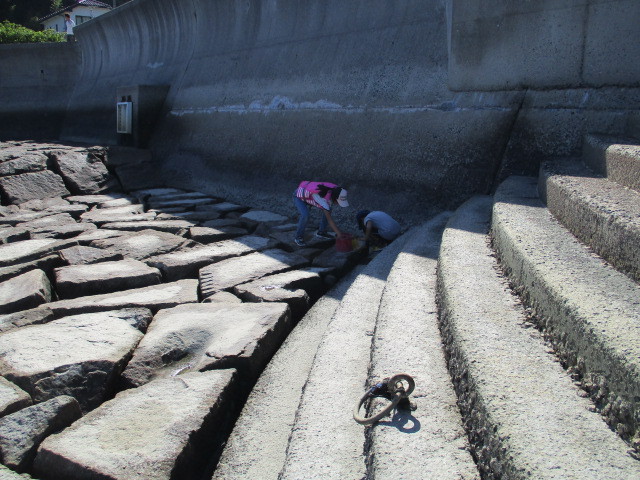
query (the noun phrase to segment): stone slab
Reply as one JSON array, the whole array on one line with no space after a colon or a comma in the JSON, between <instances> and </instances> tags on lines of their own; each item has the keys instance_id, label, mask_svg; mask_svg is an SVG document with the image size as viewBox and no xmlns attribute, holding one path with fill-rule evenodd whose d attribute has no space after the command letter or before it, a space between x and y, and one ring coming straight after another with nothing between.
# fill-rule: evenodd
<instances>
[{"instance_id":1,"label":"stone slab","mask_svg":"<svg viewBox=\"0 0 640 480\"><path fill-rule=\"evenodd\" d=\"M198 278L198 273L200 269L210 264L232 257L242 256L251 252L262 250L275 246L274 242L267 238L255 236L246 236L235 239L217 242L206 246L193 248L146 259L146 263L161 270L165 279L171 281L184 278Z\"/></svg>"},{"instance_id":2,"label":"stone slab","mask_svg":"<svg viewBox=\"0 0 640 480\"><path fill-rule=\"evenodd\" d=\"M30 238L34 239L45 238L65 239L74 238L86 232L97 230L97 226L91 223L84 223L76 223L61 225L54 225L36 228L32 229L30 232Z\"/></svg>"},{"instance_id":3,"label":"stone slab","mask_svg":"<svg viewBox=\"0 0 640 480\"><path fill-rule=\"evenodd\" d=\"M170 308L185 303L198 303L198 280L188 279L175 282L105 294L80 297L75 299L63 300L48 303L46 307L51 309L56 317L92 312L98 312L116 309L141 307L148 308L154 312L166 308Z\"/></svg>"},{"instance_id":4,"label":"stone slab","mask_svg":"<svg viewBox=\"0 0 640 480\"><path fill-rule=\"evenodd\" d=\"M46 210L50 208L57 207L71 206L71 203L61 197L52 197L50 198L34 199L20 204L19 207L21 210L40 211Z\"/></svg>"},{"instance_id":5,"label":"stone slab","mask_svg":"<svg viewBox=\"0 0 640 480\"><path fill-rule=\"evenodd\" d=\"M6 314L29 309L50 301L52 297L51 286L44 271L36 269L0 283L0 314Z\"/></svg>"},{"instance_id":6,"label":"stone slab","mask_svg":"<svg viewBox=\"0 0 640 480\"><path fill-rule=\"evenodd\" d=\"M57 251L78 244L72 239L63 240L49 239L32 239L3 245L0 245L0 267L10 266L11 265L36 260Z\"/></svg>"},{"instance_id":7,"label":"stone slab","mask_svg":"<svg viewBox=\"0 0 640 480\"><path fill-rule=\"evenodd\" d=\"M284 302L288 304L292 312L292 316L296 321L308 310L311 302L317 300L326 289L323 280L318 271L304 270L295 270L278 274L265 276L257 280L233 287L233 292L245 302Z\"/></svg>"},{"instance_id":8,"label":"stone slab","mask_svg":"<svg viewBox=\"0 0 640 480\"><path fill-rule=\"evenodd\" d=\"M85 245L95 240L107 239L108 238L119 237L127 234L128 233L118 230L113 230L105 229L99 228L101 229L87 231L73 238L81 245Z\"/></svg>"},{"instance_id":9,"label":"stone slab","mask_svg":"<svg viewBox=\"0 0 640 480\"><path fill-rule=\"evenodd\" d=\"M85 150L76 150L66 149L64 150L54 150L49 152L49 158L56 165L56 169L63 178L71 193L75 194L98 193L116 185L116 183L99 157Z\"/></svg>"},{"instance_id":10,"label":"stone slab","mask_svg":"<svg viewBox=\"0 0 640 480\"><path fill-rule=\"evenodd\" d=\"M29 231L22 228L9 227L0 229L0 244L10 243L19 241L29 239Z\"/></svg>"},{"instance_id":11,"label":"stone slab","mask_svg":"<svg viewBox=\"0 0 640 480\"><path fill-rule=\"evenodd\" d=\"M182 212L174 212L169 215L168 214L160 214L157 218L164 218L165 216L189 221L193 223L200 222L204 222L214 220L219 218L222 214L218 212L212 211L184 211Z\"/></svg>"},{"instance_id":12,"label":"stone slab","mask_svg":"<svg viewBox=\"0 0 640 480\"><path fill-rule=\"evenodd\" d=\"M36 451L40 444L46 437L67 427L82 416L80 406L74 397L67 396L59 396L38 404L23 409L0 419L0 454L3 464L19 472L24 472L31 469L32 463L36 455Z\"/></svg>"},{"instance_id":13,"label":"stone slab","mask_svg":"<svg viewBox=\"0 0 640 480\"><path fill-rule=\"evenodd\" d=\"M270 226L282 225L291 221L288 217L273 212L262 210L249 210L238 217L240 221L249 226L255 226L262 224Z\"/></svg>"},{"instance_id":14,"label":"stone slab","mask_svg":"<svg viewBox=\"0 0 640 480\"><path fill-rule=\"evenodd\" d=\"M0 217L0 225L5 226L14 226L18 224L54 214L55 213L44 211L26 211L18 209Z\"/></svg>"},{"instance_id":15,"label":"stone slab","mask_svg":"<svg viewBox=\"0 0 640 480\"><path fill-rule=\"evenodd\" d=\"M200 205L196 207L196 211L214 211L222 213L237 212L241 212L245 211L249 209L249 207L244 206L236 204L229 202L220 202L222 203Z\"/></svg>"},{"instance_id":16,"label":"stone slab","mask_svg":"<svg viewBox=\"0 0 640 480\"><path fill-rule=\"evenodd\" d=\"M160 200L152 198L146 201L150 209L151 208L158 210L165 208L183 207L190 208L194 208L201 205L206 205L218 202L219 200L205 196L196 196L198 197L176 199L172 200Z\"/></svg>"},{"instance_id":17,"label":"stone slab","mask_svg":"<svg viewBox=\"0 0 640 480\"><path fill-rule=\"evenodd\" d=\"M32 404L32 399L26 392L13 383L2 377L0 377L0 417L2 417L26 407Z\"/></svg>"},{"instance_id":18,"label":"stone slab","mask_svg":"<svg viewBox=\"0 0 640 480\"><path fill-rule=\"evenodd\" d=\"M72 216L67 213L58 213L39 218L32 220L16 224L16 228L25 228L31 230L44 227L61 225L74 224L77 222Z\"/></svg>"},{"instance_id":19,"label":"stone slab","mask_svg":"<svg viewBox=\"0 0 640 480\"><path fill-rule=\"evenodd\" d=\"M59 478L69 478L69 471L77 478L90 479L135 480L155 480L201 478L206 462L214 451L228 421L230 403L235 401L235 373L232 369L211 372L186 374L149 383L141 387L122 392L60 433L49 437L42 443L35 461L35 474Z\"/></svg>"},{"instance_id":20,"label":"stone slab","mask_svg":"<svg viewBox=\"0 0 640 480\"><path fill-rule=\"evenodd\" d=\"M123 207L105 208L95 208L81 215L81 221L84 221L99 224L112 222L133 221L153 220L155 217L155 213L151 212L144 212L142 206L138 204Z\"/></svg>"},{"instance_id":21,"label":"stone slab","mask_svg":"<svg viewBox=\"0 0 640 480\"><path fill-rule=\"evenodd\" d=\"M55 315L51 309L47 308L46 304L35 308L14 313L5 315L0 315L0 332L5 332L10 330L28 325L47 323L55 319Z\"/></svg>"},{"instance_id":22,"label":"stone slab","mask_svg":"<svg viewBox=\"0 0 640 480\"><path fill-rule=\"evenodd\" d=\"M3 360L0 364L0 374L16 384L29 393L36 403L61 395L70 395L77 399L85 412L97 406L113 393L118 376L143 335L140 329L144 330L151 319L151 313L145 309L126 309L113 311L71 316L40 325L28 326L0 334L0 355Z\"/></svg>"},{"instance_id":23,"label":"stone slab","mask_svg":"<svg viewBox=\"0 0 640 480\"><path fill-rule=\"evenodd\" d=\"M131 198L121 193L104 193L102 194L77 195L73 195L66 197L66 200L72 203L79 203L84 204L89 206L93 206L103 204L110 202L119 200L124 198L128 199ZM130 203L123 205L117 205L117 207L126 206L130 205Z\"/></svg>"},{"instance_id":24,"label":"stone slab","mask_svg":"<svg viewBox=\"0 0 640 480\"><path fill-rule=\"evenodd\" d=\"M279 346L291 329L291 315L285 303L264 303L260 304L242 303L203 303L179 306L161 311L157 314L122 375L126 387L138 387L155 379L171 377L188 372L232 368L237 369L243 379L248 380L256 377Z\"/></svg>"},{"instance_id":25,"label":"stone slab","mask_svg":"<svg viewBox=\"0 0 640 480\"><path fill-rule=\"evenodd\" d=\"M187 232L189 228L193 226L193 222L185 220L144 220L140 221L110 222L104 222L101 226L107 229L129 231L140 231L150 229L162 232L170 233L179 235Z\"/></svg>"},{"instance_id":26,"label":"stone slab","mask_svg":"<svg viewBox=\"0 0 640 480\"><path fill-rule=\"evenodd\" d=\"M62 196L68 195L69 193L61 177L48 170L28 173L4 177L0 177L0 190L4 198L10 203L20 203L34 199Z\"/></svg>"},{"instance_id":27,"label":"stone slab","mask_svg":"<svg viewBox=\"0 0 640 480\"><path fill-rule=\"evenodd\" d=\"M24 173L46 170L47 166L47 158L45 154L33 153L32 154L26 155L0 163L0 176L16 175Z\"/></svg>"},{"instance_id":28,"label":"stone slab","mask_svg":"<svg viewBox=\"0 0 640 480\"><path fill-rule=\"evenodd\" d=\"M256 252L240 257L227 259L202 268L199 273L200 287L203 299L219 291L228 289L237 285L255 280L266 275L278 273L290 269L306 266L309 262L305 258L277 249L272 249L261 252Z\"/></svg>"},{"instance_id":29,"label":"stone slab","mask_svg":"<svg viewBox=\"0 0 640 480\"><path fill-rule=\"evenodd\" d=\"M161 283L162 279L160 271L156 268L151 267L138 260L128 259L114 261L106 261L95 264L85 265L71 265L54 269L56 291L60 299L67 299L144 287Z\"/></svg>"},{"instance_id":30,"label":"stone slab","mask_svg":"<svg viewBox=\"0 0 640 480\"><path fill-rule=\"evenodd\" d=\"M235 227L222 227L218 228L200 227L191 227L189 230L189 237L193 240L197 242L206 244L228 239L248 234L247 229ZM0 232L1 237L2 232Z\"/></svg>"},{"instance_id":31,"label":"stone slab","mask_svg":"<svg viewBox=\"0 0 640 480\"><path fill-rule=\"evenodd\" d=\"M152 230L144 230L139 232L131 233L117 237L99 239L89 242L89 246L97 248L107 249L112 252L121 254L125 257L128 257L140 260L150 257L165 254L177 250L190 247L195 245L195 243L182 237L164 232L159 232Z\"/></svg>"},{"instance_id":32,"label":"stone slab","mask_svg":"<svg viewBox=\"0 0 640 480\"><path fill-rule=\"evenodd\" d=\"M220 218L220 219L208 221L201 224L201 227L212 228L234 227L241 228L246 228L242 224L238 219L228 218Z\"/></svg>"},{"instance_id":33,"label":"stone slab","mask_svg":"<svg viewBox=\"0 0 640 480\"><path fill-rule=\"evenodd\" d=\"M93 247L78 245L60 251L59 254L63 262L64 262L68 265L82 265L91 264L104 261L108 261L123 260L124 258L121 254Z\"/></svg>"},{"instance_id":34,"label":"stone slab","mask_svg":"<svg viewBox=\"0 0 640 480\"><path fill-rule=\"evenodd\" d=\"M52 273L54 268L61 266L63 266L64 263L58 253L54 253L35 260L23 262L4 267L0 267L0 282L6 281L32 270L37 269L44 271L48 275Z\"/></svg>"}]
</instances>

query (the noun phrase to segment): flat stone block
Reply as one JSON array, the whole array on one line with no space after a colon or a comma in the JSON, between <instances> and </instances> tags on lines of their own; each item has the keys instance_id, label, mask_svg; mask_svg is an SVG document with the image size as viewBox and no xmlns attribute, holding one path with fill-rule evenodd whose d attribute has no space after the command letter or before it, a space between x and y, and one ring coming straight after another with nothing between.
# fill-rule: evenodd
<instances>
[{"instance_id":1,"label":"flat stone block","mask_svg":"<svg viewBox=\"0 0 640 480\"><path fill-rule=\"evenodd\" d=\"M42 441L51 434L67 427L82 416L80 406L74 397L67 396L60 396L23 409L0 419L0 456L4 464L19 472L24 472L30 469L38 447Z\"/></svg>"},{"instance_id":2,"label":"flat stone block","mask_svg":"<svg viewBox=\"0 0 640 480\"><path fill-rule=\"evenodd\" d=\"M68 472L73 472L77 479L150 480L200 478L206 462L214 450L221 431L224 427L230 402L235 402L235 373L232 369L212 372L186 374L153 382L138 388L122 392L60 433L49 437L42 443L35 461L35 474L58 478L68 478Z\"/></svg>"},{"instance_id":3,"label":"flat stone block","mask_svg":"<svg viewBox=\"0 0 640 480\"><path fill-rule=\"evenodd\" d=\"M295 270L287 272L266 276L254 281L235 286L232 291L245 302L285 302L290 306L294 320L300 318L308 310L311 300L319 298L325 290L323 279L317 271L303 270Z\"/></svg>"},{"instance_id":4,"label":"flat stone block","mask_svg":"<svg viewBox=\"0 0 640 480\"><path fill-rule=\"evenodd\" d=\"M189 237L195 241L206 244L237 237L242 235L246 235L248 232L245 228L231 227L209 228L207 227L191 227L189 230Z\"/></svg>"},{"instance_id":5,"label":"flat stone block","mask_svg":"<svg viewBox=\"0 0 640 480\"><path fill-rule=\"evenodd\" d=\"M62 260L68 265L85 265L105 261L111 261L122 260L125 258L120 254L93 247L77 245L60 251L59 254Z\"/></svg>"},{"instance_id":6,"label":"flat stone block","mask_svg":"<svg viewBox=\"0 0 640 480\"><path fill-rule=\"evenodd\" d=\"M127 235L127 233L119 230L99 229L95 230L90 230L86 232L82 233L74 238L80 245L85 245L95 240L99 240Z\"/></svg>"},{"instance_id":7,"label":"flat stone block","mask_svg":"<svg viewBox=\"0 0 640 480\"><path fill-rule=\"evenodd\" d=\"M32 404L32 399L26 392L13 383L2 377L0 377L0 418L26 407Z\"/></svg>"},{"instance_id":8,"label":"flat stone block","mask_svg":"<svg viewBox=\"0 0 640 480\"><path fill-rule=\"evenodd\" d=\"M36 199L68 195L69 193L61 177L48 170L43 171L28 173L4 177L0 177L0 190L9 203L21 203L29 200Z\"/></svg>"},{"instance_id":9,"label":"flat stone block","mask_svg":"<svg viewBox=\"0 0 640 480\"><path fill-rule=\"evenodd\" d=\"M140 231L150 229L163 232L178 234L185 232L191 227L193 226L193 223L185 220L150 220L146 221L132 221L122 222L104 223L102 226L107 229L130 231Z\"/></svg>"},{"instance_id":10,"label":"flat stone block","mask_svg":"<svg viewBox=\"0 0 640 480\"><path fill-rule=\"evenodd\" d=\"M142 205L136 204L122 207L106 208L94 208L80 216L81 220L83 221L100 224L103 223L119 221L123 218L132 218L142 220L151 220L156 217L154 213L145 213L143 209Z\"/></svg>"},{"instance_id":11,"label":"flat stone block","mask_svg":"<svg viewBox=\"0 0 640 480\"><path fill-rule=\"evenodd\" d=\"M144 261L148 264L161 270L166 280L172 281L184 278L197 278L199 270L204 266L232 257L240 256L254 251L263 250L275 244L266 237L246 236L233 240L225 240L202 247L197 247L150 258Z\"/></svg>"},{"instance_id":12,"label":"flat stone block","mask_svg":"<svg viewBox=\"0 0 640 480\"><path fill-rule=\"evenodd\" d=\"M227 202L223 202L219 203L213 204L200 205L196 207L196 211L216 211L221 213L238 212L242 212L248 210L248 207Z\"/></svg>"},{"instance_id":13,"label":"flat stone block","mask_svg":"<svg viewBox=\"0 0 640 480\"><path fill-rule=\"evenodd\" d=\"M182 237L168 233L151 230L145 230L135 233L130 233L116 237L99 239L89 242L89 246L97 248L108 249L110 252L122 254L123 256L140 260L153 256L160 255L191 246L195 246L195 243Z\"/></svg>"},{"instance_id":14,"label":"flat stone block","mask_svg":"<svg viewBox=\"0 0 640 480\"><path fill-rule=\"evenodd\" d=\"M96 230L97 226L91 223L72 223L74 224L58 225L54 225L32 229L29 236L33 239L46 238L64 239L73 238L83 233Z\"/></svg>"},{"instance_id":15,"label":"flat stone block","mask_svg":"<svg viewBox=\"0 0 640 480\"><path fill-rule=\"evenodd\" d=\"M74 194L98 193L116 185L116 184L99 157L85 150L54 150L48 153L51 160L57 167L58 171Z\"/></svg>"},{"instance_id":16,"label":"flat stone block","mask_svg":"<svg viewBox=\"0 0 640 480\"><path fill-rule=\"evenodd\" d=\"M51 309L56 317L83 313L104 311L116 309L141 307L148 308L154 312L164 308L170 308L185 303L198 303L198 284L197 280L188 279L175 282L105 294L82 297L74 299L56 301L46 305Z\"/></svg>"},{"instance_id":17,"label":"flat stone block","mask_svg":"<svg viewBox=\"0 0 640 480\"><path fill-rule=\"evenodd\" d=\"M33 153L31 154L22 156L18 158L10 160L0 163L0 176L16 175L24 173L46 170L47 166L47 159L46 155L39 153Z\"/></svg>"},{"instance_id":18,"label":"flat stone block","mask_svg":"<svg viewBox=\"0 0 640 480\"><path fill-rule=\"evenodd\" d=\"M22 228L9 227L0 229L0 244L10 243L19 241L29 239L29 231Z\"/></svg>"},{"instance_id":19,"label":"flat stone block","mask_svg":"<svg viewBox=\"0 0 640 480\"><path fill-rule=\"evenodd\" d=\"M105 193L103 194L77 195L73 195L66 197L66 200L72 203L79 203L84 204L89 206L93 206L103 204L124 198L129 199L126 195L119 193ZM128 206L130 203L123 205L113 205L110 207L115 207Z\"/></svg>"},{"instance_id":20,"label":"flat stone block","mask_svg":"<svg viewBox=\"0 0 640 480\"><path fill-rule=\"evenodd\" d=\"M149 208L158 209L179 207L194 208L201 205L206 205L218 202L218 200L216 199L204 196L199 196L191 198L186 198L170 200L161 200L151 199L147 201Z\"/></svg>"},{"instance_id":21,"label":"flat stone block","mask_svg":"<svg viewBox=\"0 0 640 480\"><path fill-rule=\"evenodd\" d=\"M88 295L93 295L144 287L161 283L162 279L160 272L157 268L151 267L140 261L131 259L116 261L109 261L88 265L73 265L58 268L54 270L56 288L59 298L75 298Z\"/></svg>"},{"instance_id":22,"label":"flat stone block","mask_svg":"<svg viewBox=\"0 0 640 480\"><path fill-rule=\"evenodd\" d=\"M19 263L4 267L0 267L0 282L10 280L20 275L35 269L43 270L48 276L56 267L63 266L63 262L59 254L54 253L35 260Z\"/></svg>"},{"instance_id":23,"label":"flat stone block","mask_svg":"<svg viewBox=\"0 0 640 480\"><path fill-rule=\"evenodd\" d=\"M42 270L36 269L0 283L0 314L6 314L11 313L32 308L47 302L51 301L51 287L48 278Z\"/></svg>"},{"instance_id":24,"label":"flat stone block","mask_svg":"<svg viewBox=\"0 0 640 480\"><path fill-rule=\"evenodd\" d=\"M57 251L78 244L72 239L67 240L45 239L31 239L4 245L0 245L0 267L3 267L35 260Z\"/></svg>"},{"instance_id":25,"label":"flat stone block","mask_svg":"<svg viewBox=\"0 0 640 480\"><path fill-rule=\"evenodd\" d=\"M105 397L113 393L115 380L143 335L140 329L144 330L152 317L147 309L130 309L71 316L40 325L21 328L0 334L0 355L3 359L0 365L0 374L16 384L32 396L36 403L61 395L70 395L77 399L85 412L104 402Z\"/></svg>"},{"instance_id":26,"label":"flat stone block","mask_svg":"<svg viewBox=\"0 0 640 480\"><path fill-rule=\"evenodd\" d=\"M271 249L263 252L258 252L240 257L224 260L202 268L199 273L201 291L203 299L221 290L228 289L237 285L255 280L264 276L307 265L308 261L304 258L278 249Z\"/></svg>"},{"instance_id":27,"label":"flat stone block","mask_svg":"<svg viewBox=\"0 0 640 480\"><path fill-rule=\"evenodd\" d=\"M240 215L239 220L248 225L255 226L259 224L264 224L268 226L282 225L291 221L288 217L272 212L261 210L249 210L249 211Z\"/></svg>"},{"instance_id":28,"label":"flat stone block","mask_svg":"<svg viewBox=\"0 0 640 480\"><path fill-rule=\"evenodd\" d=\"M0 316L0 332L5 332L28 325L40 324L47 323L55 319L52 309L47 308L46 304L35 308L14 313Z\"/></svg>"},{"instance_id":29,"label":"flat stone block","mask_svg":"<svg viewBox=\"0 0 640 480\"><path fill-rule=\"evenodd\" d=\"M233 368L238 370L244 378L257 376L291 329L291 318L287 305L283 303L207 303L201 304L183 305L170 309L160 311L154 318L144 338L139 345L122 375L125 385L138 387L155 379L176 376L183 372Z\"/></svg>"}]
</instances>

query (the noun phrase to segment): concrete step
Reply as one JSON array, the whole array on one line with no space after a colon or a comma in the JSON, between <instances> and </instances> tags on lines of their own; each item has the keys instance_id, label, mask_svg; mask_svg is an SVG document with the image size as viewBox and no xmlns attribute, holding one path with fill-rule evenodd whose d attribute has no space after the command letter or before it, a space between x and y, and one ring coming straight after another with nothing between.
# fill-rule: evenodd
<instances>
[{"instance_id":1,"label":"concrete step","mask_svg":"<svg viewBox=\"0 0 640 480\"><path fill-rule=\"evenodd\" d=\"M318 300L300 321L279 349L263 372L253 389L229 438L213 476L213 480L243 480L247 479L276 480L285 462L288 442L295 420L297 408L319 344L332 317L349 288L366 267L360 266L354 269L326 294Z\"/></svg>"},{"instance_id":2,"label":"concrete step","mask_svg":"<svg viewBox=\"0 0 640 480\"><path fill-rule=\"evenodd\" d=\"M640 286L632 280L609 265L582 244L554 219L538 197L535 178L510 177L497 189L493 210L492 231L494 245L503 266L527 306L562 360L582 382L611 425L624 438L639 444L638 432L640 413Z\"/></svg>"},{"instance_id":3,"label":"concrete step","mask_svg":"<svg viewBox=\"0 0 640 480\"><path fill-rule=\"evenodd\" d=\"M438 268L438 288L441 328L451 372L475 456L484 478L579 479L605 478L610 479L637 478L640 473L640 463L627 454L627 446L605 423L546 347L542 337L527 320L527 314L501 274L488 235L492 203L491 197L474 197L457 210L449 222L443 236ZM521 211L519 217L508 219L529 224L538 211L547 212L541 205L534 212ZM520 197L518 205L514 200L508 207L520 208L532 200ZM495 202L499 211L505 200L502 194ZM538 234L534 236L539 243L545 240Z\"/></svg>"},{"instance_id":4,"label":"concrete step","mask_svg":"<svg viewBox=\"0 0 640 480\"><path fill-rule=\"evenodd\" d=\"M355 280L342 300L326 330L319 346L305 386L289 441L285 463L279 478L283 480L296 479L362 479L366 473L364 428L353 420L352 413L354 407L364 393L367 380L372 339L380 301L387 277L395 259L408 238L406 233L379 253Z\"/></svg>"},{"instance_id":5,"label":"concrete step","mask_svg":"<svg viewBox=\"0 0 640 480\"><path fill-rule=\"evenodd\" d=\"M593 174L578 160L564 160L544 163L540 167L539 188L542 199L551 213L582 242L589 246L619 270L625 273L635 280L640 282L640 193L622 186L617 183Z\"/></svg>"},{"instance_id":6,"label":"concrete step","mask_svg":"<svg viewBox=\"0 0 640 480\"><path fill-rule=\"evenodd\" d=\"M605 176L610 180L640 192L640 145L637 140L628 139L624 140L608 136L590 134L585 136L583 144L583 157L586 165L595 172Z\"/></svg>"},{"instance_id":7,"label":"concrete step","mask_svg":"<svg viewBox=\"0 0 640 480\"><path fill-rule=\"evenodd\" d=\"M385 419L366 430L369 447L367 453L368 479L386 479L398 476L405 479L478 479L479 472L471 456L456 397L447 368L438 324L436 300L436 269L442 231L451 214L447 211L420 227L409 240L396 259L387 280L378 314L371 356L370 377L372 385L397 373L407 373L416 381L416 387L410 398L417 408L414 412L398 409L393 418Z\"/></svg>"}]
</instances>

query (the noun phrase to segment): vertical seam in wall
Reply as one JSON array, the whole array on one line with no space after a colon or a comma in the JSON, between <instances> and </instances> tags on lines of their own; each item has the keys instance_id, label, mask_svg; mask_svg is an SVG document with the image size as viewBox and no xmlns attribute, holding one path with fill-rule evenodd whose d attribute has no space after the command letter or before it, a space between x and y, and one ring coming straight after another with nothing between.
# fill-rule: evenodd
<instances>
[{"instance_id":1,"label":"vertical seam in wall","mask_svg":"<svg viewBox=\"0 0 640 480\"><path fill-rule=\"evenodd\" d=\"M584 69L586 53L587 33L589 21L590 7L588 3L584 5L585 12L584 10L582 29L582 36L581 55L579 67L579 81L580 85L585 85L584 74Z\"/></svg>"},{"instance_id":2,"label":"vertical seam in wall","mask_svg":"<svg viewBox=\"0 0 640 480\"><path fill-rule=\"evenodd\" d=\"M524 102L529 90L527 87L522 93L517 107L512 117L511 123L506 131L505 140L498 157L499 159L494 165L490 180L490 183L485 194L492 194L497 187L500 180L499 177L505 166L506 161L505 156L509 145L511 141L511 138L524 103Z\"/></svg>"}]
</instances>

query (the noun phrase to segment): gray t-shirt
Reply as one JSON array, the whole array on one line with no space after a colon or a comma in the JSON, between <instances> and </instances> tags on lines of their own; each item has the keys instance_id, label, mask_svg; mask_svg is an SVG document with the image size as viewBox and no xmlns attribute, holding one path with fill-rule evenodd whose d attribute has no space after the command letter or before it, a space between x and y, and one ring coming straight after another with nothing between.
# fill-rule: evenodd
<instances>
[{"instance_id":1,"label":"gray t-shirt","mask_svg":"<svg viewBox=\"0 0 640 480\"><path fill-rule=\"evenodd\" d=\"M373 228L377 229L378 236L379 235L386 240L390 241L395 239L399 234L401 230L399 223L386 213L381 211L372 211L364 218L363 222L365 227L370 220L373 224Z\"/></svg>"}]
</instances>

